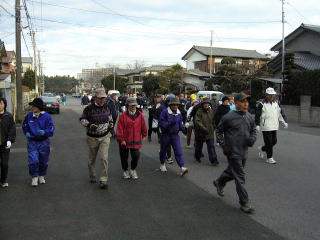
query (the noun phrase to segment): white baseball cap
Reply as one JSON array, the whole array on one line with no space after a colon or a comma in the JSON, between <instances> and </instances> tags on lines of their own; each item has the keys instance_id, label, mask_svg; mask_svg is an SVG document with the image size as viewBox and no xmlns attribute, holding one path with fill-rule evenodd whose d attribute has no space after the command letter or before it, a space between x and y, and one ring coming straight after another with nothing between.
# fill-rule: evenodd
<instances>
[{"instance_id":1,"label":"white baseball cap","mask_svg":"<svg viewBox=\"0 0 320 240\"><path fill-rule=\"evenodd\" d=\"M271 95L276 95L277 94L275 90L273 90L275 89L270 87L266 89L266 94Z\"/></svg>"}]
</instances>

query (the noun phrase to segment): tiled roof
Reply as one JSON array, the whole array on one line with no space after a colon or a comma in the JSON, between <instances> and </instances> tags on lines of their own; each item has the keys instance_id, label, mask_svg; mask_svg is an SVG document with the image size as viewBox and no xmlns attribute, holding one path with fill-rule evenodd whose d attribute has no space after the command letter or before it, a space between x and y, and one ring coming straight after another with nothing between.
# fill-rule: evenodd
<instances>
[{"instance_id":1,"label":"tiled roof","mask_svg":"<svg viewBox=\"0 0 320 240\"><path fill-rule=\"evenodd\" d=\"M309 70L313 70L320 69L320 56L317 56L310 53L299 53L299 52L294 54L294 64L304 69Z\"/></svg>"},{"instance_id":2,"label":"tiled roof","mask_svg":"<svg viewBox=\"0 0 320 240\"><path fill-rule=\"evenodd\" d=\"M11 75L9 74L0 74L0 81L4 80Z\"/></svg>"},{"instance_id":3,"label":"tiled roof","mask_svg":"<svg viewBox=\"0 0 320 240\"><path fill-rule=\"evenodd\" d=\"M170 69L170 66L162 65L153 65L151 66L146 68L145 70L148 71L164 71L168 69L169 67Z\"/></svg>"},{"instance_id":4,"label":"tiled roof","mask_svg":"<svg viewBox=\"0 0 320 240\"><path fill-rule=\"evenodd\" d=\"M210 77L210 74L206 72L201 71L196 69L191 69L193 70L187 70L186 73L191 75L203 77Z\"/></svg>"},{"instance_id":5,"label":"tiled roof","mask_svg":"<svg viewBox=\"0 0 320 240\"><path fill-rule=\"evenodd\" d=\"M213 56L230 57L244 58L248 58L253 59L251 58L258 59L264 59L267 57L264 55L259 53L255 50L236 49L228 48L222 48L214 47L213 46L212 51ZM192 49L194 49L206 56L210 56L211 54L211 47L201 46L193 46L193 48L181 59L185 59L185 58Z\"/></svg>"}]
</instances>

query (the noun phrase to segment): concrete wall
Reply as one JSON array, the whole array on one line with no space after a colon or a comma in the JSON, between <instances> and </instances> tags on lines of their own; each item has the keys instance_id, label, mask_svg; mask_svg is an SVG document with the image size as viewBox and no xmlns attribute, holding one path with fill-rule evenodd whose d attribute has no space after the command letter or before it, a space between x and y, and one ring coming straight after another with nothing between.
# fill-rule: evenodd
<instances>
[{"instance_id":1,"label":"concrete wall","mask_svg":"<svg viewBox=\"0 0 320 240\"><path fill-rule=\"evenodd\" d=\"M283 106L284 111L288 119L288 122L300 123L309 125L320 126L320 107L312 107L311 104L311 96L301 96L301 102L300 106L296 106L286 105Z\"/></svg>"}]
</instances>

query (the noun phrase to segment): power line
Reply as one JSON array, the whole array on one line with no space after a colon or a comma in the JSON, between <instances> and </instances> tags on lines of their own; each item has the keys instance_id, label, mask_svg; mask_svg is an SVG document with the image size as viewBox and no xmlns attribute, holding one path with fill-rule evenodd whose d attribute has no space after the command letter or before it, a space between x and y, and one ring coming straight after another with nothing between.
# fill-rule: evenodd
<instances>
[{"instance_id":1,"label":"power line","mask_svg":"<svg viewBox=\"0 0 320 240\"><path fill-rule=\"evenodd\" d=\"M8 11L4 6L0 5L1 10L2 9L8 14L12 17L15 17L15 15Z\"/></svg>"},{"instance_id":2,"label":"power line","mask_svg":"<svg viewBox=\"0 0 320 240\"><path fill-rule=\"evenodd\" d=\"M110 15L114 15L124 17L140 19L146 19L159 21L180 22L198 23L219 24L259 24L274 23L278 23L282 21L276 20L260 20L240 21L236 20L232 21L224 21L219 20L215 21L209 21L194 19L184 19L162 18L150 17L142 16L128 15L117 12L94 0L92 0L92 1L111 12L98 11L79 8L66 6L55 4L50 3L42 2L43 5L58 7L62 8L75 10L94 13ZM29 2L33 2L39 4L41 4L41 2L33 0L28 0ZM150 27L149 25L143 24L140 22L136 22L135 20L136 23L144 25ZM134 21L133 19L129 19L129 20Z\"/></svg>"},{"instance_id":3,"label":"power line","mask_svg":"<svg viewBox=\"0 0 320 240\"><path fill-rule=\"evenodd\" d=\"M74 23L49 19L42 19L42 21L47 22L68 25L77 27L90 28L94 29L99 28L108 29L104 31L107 32L111 33L131 36L155 38L159 39L168 39L168 34L156 32L152 33L153 32L147 32L134 30L134 33L127 32L129 31L125 29L106 28L108 27L104 26L93 26ZM274 41L278 39L276 39L268 38L270 39L264 38L266 39L258 38L254 38L232 37L222 37L218 36L218 41L215 42L225 42L222 40L237 40L241 42L263 42ZM175 40L177 40L186 42L188 41L201 42L205 43L207 41L200 41L194 38L204 38L207 36L185 35L176 35L172 37L172 35L170 35L170 39ZM32 19L37 20L39 20L39 18L33 17L32 18ZM184 37L182 38L175 38L177 37Z\"/></svg>"},{"instance_id":4,"label":"power line","mask_svg":"<svg viewBox=\"0 0 320 240\"><path fill-rule=\"evenodd\" d=\"M312 24L312 22L306 17L296 8L290 3L288 1L287 3L292 9L296 11L296 13L306 20Z\"/></svg>"},{"instance_id":5,"label":"power line","mask_svg":"<svg viewBox=\"0 0 320 240\"><path fill-rule=\"evenodd\" d=\"M107 7L99 2L95 0L90 0L93 2L105 9L108 9L106 10L110 11L116 15L123 17L124 17L124 18L136 23L144 26L150 27L152 27L148 25L140 22L131 18L130 16L119 13Z\"/></svg>"},{"instance_id":6,"label":"power line","mask_svg":"<svg viewBox=\"0 0 320 240\"><path fill-rule=\"evenodd\" d=\"M30 58L31 56L31 55L28 47L26 41L25 36L23 31L21 31L22 33L23 38L28 54Z\"/></svg>"}]
</instances>

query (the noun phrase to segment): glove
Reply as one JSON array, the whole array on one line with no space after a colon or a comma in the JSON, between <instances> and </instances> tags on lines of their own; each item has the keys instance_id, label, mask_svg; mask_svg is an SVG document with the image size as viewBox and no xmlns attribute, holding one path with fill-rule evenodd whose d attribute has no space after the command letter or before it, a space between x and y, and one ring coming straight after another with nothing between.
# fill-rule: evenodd
<instances>
[{"instance_id":1,"label":"glove","mask_svg":"<svg viewBox=\"0 0 320 240\"><path fill-rule=\"evenodd\" d=\"M284 122L283 125L284 129L288 129L288 123Z\"/></svg>"},{"instance_id":2,"label":"glove","mask_svg":"<svg viewBox=\"0 0 320 240\"><path fill-rule=\"evenodd\" d=\"M91 129L95 130L99 127L98 126L94 124L90 124L88 127Z\"/></svg>"},{"instance_id":3,"label":"glove","mask_svg":"<svg viewBox=\"0 0 320 240\"><path fill-rule=\"evenodd\" d=\"M187 134L187 130L188 129L184 128L183 127L182 132L185 136Z\"/></svg>"},{"instance_id":4,"label":"glove","mask_svg":"<svg viewBox=\"0 0 320 240\"><path fill-rule=\"evenodd\" d=\"M41 136L45 135L45 131L43 130L38 130L38 132L37 133Z\"/></svg>"},{"instance_id":5,"label":"glove","mask_svg":"<svg viewBox=\"0 0 320 240\"><path fill-rule=\"evenodd\" d=\"M256 126L256 129L259 133L260 131L260 126Z\"/></svg>"},{"instance_id":6,"label":"glove","mask_svg":"<svg viewBox=\"0 0 320 240\"><path fill-rule=\"evenodd\" d=\"M7 144L6 149L10 149L12 144L11 141L7 141Z\"/></svg>"},{"instance_id":7,"label":"glove","mask_svg":"<svg viewBox=\"0 0 320 240\"><path fill-rule=\"evenodd\" d=\"M115 137L116 134L113 128L110 130L110 132L113 138L114 137Z\"/></svg>"},{"instance_id":8,"label":"glove","mask_svg":"<svg viewBox=\"0 0 320 240\"><path fill-rule=\"evenodd\" d=\"M28 132L26 134L27 139L28 138L32 138L31 134Z\"/></svg>"}]
</instances>

